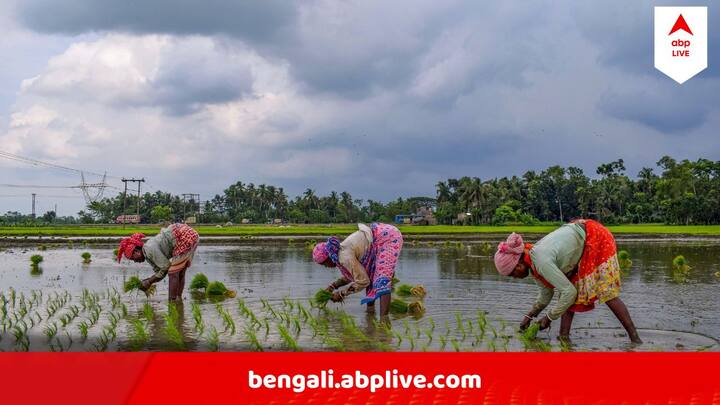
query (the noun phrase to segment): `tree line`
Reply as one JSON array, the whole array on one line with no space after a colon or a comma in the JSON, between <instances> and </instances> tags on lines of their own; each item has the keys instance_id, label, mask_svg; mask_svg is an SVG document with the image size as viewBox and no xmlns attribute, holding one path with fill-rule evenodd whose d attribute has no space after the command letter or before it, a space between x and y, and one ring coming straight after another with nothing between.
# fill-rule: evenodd
<instances>
[{"instance_id":1,"label":"tree line","mask_svg":"<svg viewBox=\"0 0 720 405\"><path fill-rule=\"evenodd\" d=\"M212 198L201 203L164 192L146 193L140 197L141 222L180 221L193 214L203 223L247 222L264 223L279 220L294 223L340 223L382 221L391 222L396 214L413 214L421 207L432 207L438 224L465 224L469 225L517 223L530 224L565 221L575 218L594 218L608 224L619 223L720 224L720 162L704 159L678 161L665 155L657 163L657 168L642 168L633 179L628 175L622 159L600 165L592 178L576 167L551 166L541 172L527 171L524 175L483 180L478 177L464 177L437 182L435 196L401 198L385 203L379 201L355 199L348 191L320 196L311 188L290 199L282 188L270 185L236 182ZM123 195L119 194L90 204L74 218L55 218L54 212L32 221L59 220L64 222L97 223L113 222L123 211ZM0 223L15 223L29 220L16 212L0 216ZM128 194L126 199L127 213L134 213L138 196Z\"/></svg>"}]
</instances>

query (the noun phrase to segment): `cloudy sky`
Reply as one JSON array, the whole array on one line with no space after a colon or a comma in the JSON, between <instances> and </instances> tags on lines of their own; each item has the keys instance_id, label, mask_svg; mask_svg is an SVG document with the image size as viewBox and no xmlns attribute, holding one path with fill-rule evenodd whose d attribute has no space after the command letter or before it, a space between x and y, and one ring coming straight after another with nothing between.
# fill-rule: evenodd
<instances>
[{"instance_id":1,"label":"cloudy sky","mask_svg":"<svg viewBox=\"0 0 720 405\"><path fill-rule=\"evenodd\" d=\"M681 86L653 68L653 2L505 1L325 1L145 0L139 3L110 0L3 0L0 4L0 151L115 176L145 176L148 188L210 197L237 180L281 186L292 196L309 187L323 193L348 189L357 198L387 200L398 196L433 195L437 180L468 175L485 179L558 164L579 166L592 175L599 164L622 157L631 175L666 154L679 158L720 160L720 97L718 7L709 6L709 68ZM37 192L39 214L57 204L61 215L75 214L84 205L78 190L0 188L0 210L30 211L30 192ZM78 174L40 168L0 159L0 184L73 185L81 182Z\"/></svg>"}]
</instances>

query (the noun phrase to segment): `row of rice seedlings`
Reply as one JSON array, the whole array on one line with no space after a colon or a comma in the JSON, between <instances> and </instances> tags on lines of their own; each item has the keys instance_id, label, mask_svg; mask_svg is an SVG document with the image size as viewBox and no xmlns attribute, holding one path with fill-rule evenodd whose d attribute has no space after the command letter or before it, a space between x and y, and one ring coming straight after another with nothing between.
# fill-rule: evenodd
<instances>
[{"instance_id":1,"label":"row of rice seedlings","mask_svg":"<svg viewBox=\"0 0 720 405\"><path fill-rule=\"evenodd\" d=\"M296 341L291 335L287 328L281 323L277 323L276 325L284 344L287 348L293 351L301 351Z\"/></svg>"},{"instance_id":2,"label":"row of rice seedlings","mask_svg":"<svg viewBox=\"0 0 720 405\"><path fill-rule=\"evenodd\" d=\"M237 299L239 309L241 314L241 315L249 319L254 327L258 328L262 326L262 324L252 310L247 306L242 298ZM274 311L272 312L277 315Z\"/></svg>"},{"instance_id":3,"label":"row of rice seedlings","mask_svg":"<svg viewBox=\"0 0 720 405\"><path fill-rule=\"evenodd\" d=\"M222 305L218 304L217 303L216 308L218 313L222 319L225 327L224 332L230 331L230 336L234 335L236 331L236 326L234 321L232 317L228 311L224 309Z\"/></svg>"},{"instance_id":4,"label":"row of rice seedlings","mask_svg":"<svg viewBox=\"0 0 720 405\"><path fill-rule=\"evenodd\" d=\"M205 325L203 319L202 313L200 307L198 303L193 302L191 305L191 310L194 321L195 330L200 337L204 333Z\"/></svg>"},{"instance_id":5,"label":"row of rice seedlings","mask_svg":"<svg viewBox=\"0 0 720 405\"><path fill-rule=\"evenodd\" d=\"M210 351L218 351L219 349L219 334L215 327L211 326L208 331L206 335L205 339L208 345Z\"/></svg>"},{"instance_id":6,"label":"row of rice seedlings","mask_svg":"<svg viewBox=\"0 0 720 405\"><path fill-rule=\"evenodd\" d=\"M76 325L80 333L81 337L83 341L87 339L89 326L87 322L86 321L82 321Z\"/></svg>"},{"instance_id":7,"label":"row of rice seedlings","mask_svg":"<svg viewBox=\"0 0 720 405\"><path fill-rule=\"evenodd\" d=\"M150 336L143 321L139 319L133 319L129 321L130 325L129 338L130 346L131 350L136 351L141 350L149 340Z\"/></svg>"},{"instance_id":8,"label":"row of rice seedlings","mask_svg":"<svg viewBox=\"0 0 720 405\"><path fill-rule=\"evenodd\" d=\"M248 340L252 349L252 350L260 352L264 351L262 346L259 341L257 337L255 329L250 325L246 325L244 329L244 333Z\"/></svg>"},{"instance_id":9,"label":"row of rice seedlings","mask_svg":"<svg viewBox=\"0 0 720 405\"><path fill-rule=\"evenodd\" d=\"M50 341L51 341L53 337L57 334L58 329L56 323L53 321L48 321L44 328L43 332L47 337L49 342Z\"/></svg>"},{"instance_id":10,"label":"row of rice seedlings","mask_svg":"<svg viewBox=\"0 0 720 405\"><path fill-rule=\"evenodd\" d=\"M144 318L147 322L151 322L155 319L155 315L154 310L152 306L149 302L145 302L143 305L142 313Z\"/></svg>"},{"instance_id":11,"label":"row of rice seedlings","mask_svg":"<svg viewBox=\"0 0 720 405\"><path fill-rule=\"evenodd\" d=\"M178 328L178 324L179 316L177 308L174 304L170 303L168 306L168 311L163 315L165 322L164 333L168 340L172 343L179 349L183 349L185 348L183 337Z\"/></svg>"},{"instance_id":12,"label":"row of rice seedlings","mask_svg":"<svg viewBox=\"0 0 720 405\"><path fill-rule=\"evenodd\" d=\"M59 317L59 319L63 328L70 324L73 320L79 316L80 308L75 305L71 305L69 308L69 312L66 313Z\"/></svg>"}]
</instances>

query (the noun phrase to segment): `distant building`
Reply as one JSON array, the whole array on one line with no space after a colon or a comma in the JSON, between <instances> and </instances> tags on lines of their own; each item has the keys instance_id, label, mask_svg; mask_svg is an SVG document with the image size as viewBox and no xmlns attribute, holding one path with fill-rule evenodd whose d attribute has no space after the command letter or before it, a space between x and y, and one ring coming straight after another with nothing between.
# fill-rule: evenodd
<instances>
[{"instance_id":1,"label":"distant building","mask_svg":"<svg viewBox=\"0 0 720 405\"><path fill-rule=\"evenodd\" d=\"M141 219L139 215L121 215L117 217L115 222L119 224L139 224Z\"/></svg>"},{"instance_id":2,"label":"distant building","mask_svg":"<svg viewBox=\"0 0 720 405\"><path fill-rule=\"evenodd\" d=\"M415 225L436 225L437 221L433 214L432 209L428 207L420 207L415 214L402 214L396 215L394 221L396 224Z\"/></svg>"}]
</instances>

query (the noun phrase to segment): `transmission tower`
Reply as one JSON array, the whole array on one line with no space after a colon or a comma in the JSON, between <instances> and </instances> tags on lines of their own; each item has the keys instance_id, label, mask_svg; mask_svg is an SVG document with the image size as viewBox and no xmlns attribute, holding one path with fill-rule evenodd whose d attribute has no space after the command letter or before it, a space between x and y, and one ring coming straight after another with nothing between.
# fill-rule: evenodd
<instances>
[{"instance_id":1,"label":"transmission tower","mask_svg":"<svg viewBox=\"0 0 720 405\"><path fill-rule=\"evenodd\" d=\"M87 206L88 205L103 198L104 191L108 186L106 183L107 172L102 177L101 182L97 183L86 183L83 171L81 173L81 184L77 187L82 190ZM90 189L97 189L97 192L91 193Z\"/></svg>"},{"instance_id":2,"label":"transmission tower","mask_svg":"<svg viewBox=\"0 0 720 405\"><path fill-rule=\"evenodd\" d=\"M199 216L201 209L200 198L200 194L192 193L182 193L183 203L183 220L186 220L188 217L188 213L186 211L186 203L191 203L192 210L189 214L195 216L195 215ZM195 210L194 204L197 204L197 210ZM196 218L196 221L199 222L199 218Z\"/></svg>"}]
</instances>

